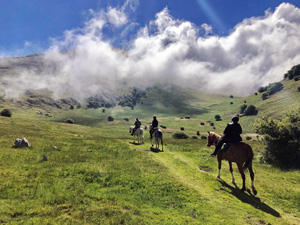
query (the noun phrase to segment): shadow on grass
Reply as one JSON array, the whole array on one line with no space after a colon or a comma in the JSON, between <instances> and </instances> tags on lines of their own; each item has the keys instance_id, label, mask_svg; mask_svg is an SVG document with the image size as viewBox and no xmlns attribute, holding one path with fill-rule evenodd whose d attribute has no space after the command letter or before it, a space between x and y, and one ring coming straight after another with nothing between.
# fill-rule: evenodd
<instances>
[{"instance_id":1,"label":"shadow on grass","mask_svg":"<svg viewBox=\"0 0 300 225\"><path fill-rule=\"evenodd\" d=\"M217 180L222 184L222 186L229 190L224 190L227 191L229 193L233 194L234 196L243 202L251 205L256 208L261 210L274 216L275 217L281 217L280 213L275 210L266 204L262 202L261 202L260 198L254 196L249 189L247 189L247 193L243 192L235 185L235 187L233 187L225 182L224 180L220 179Z\"/></svg>"},{"instance_id":2,"label":"shadow on grass","mask_svg":"<svg viewBox=\"0 0 300 225\"><path fill-rule=\"evenodd\" d=\"M142 145L142 143L133 142L129 142L130 144L137 145Z\"/></svg>"},{"instance_id":3,"label":"shadow on grass","mask_svg":"<svg viewBox=\"0 0 300 225\"><path fill-rule=\"evenodd\" d=\"M156 153L157 153L164 152L160 150L160 149L152 147L150 147L150 151Z\"/></svg>"}]
</instances>

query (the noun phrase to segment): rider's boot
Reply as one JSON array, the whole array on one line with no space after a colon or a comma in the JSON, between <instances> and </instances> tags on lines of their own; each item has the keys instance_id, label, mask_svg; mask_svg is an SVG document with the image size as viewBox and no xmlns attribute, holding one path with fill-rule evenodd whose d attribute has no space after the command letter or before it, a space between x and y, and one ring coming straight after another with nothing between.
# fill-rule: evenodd
<instances>
[{"instance_id":1,"label":"rider's boot","mask_svg":"<svg viewBox=\"0 0 300 225\"><path fill-rule=\"evenodd\" d=\"M215 148L214 152L212 153L211 154L212 157L215 157L217 155L218 149L219 148Z\"/></svg>"}]
</instances>

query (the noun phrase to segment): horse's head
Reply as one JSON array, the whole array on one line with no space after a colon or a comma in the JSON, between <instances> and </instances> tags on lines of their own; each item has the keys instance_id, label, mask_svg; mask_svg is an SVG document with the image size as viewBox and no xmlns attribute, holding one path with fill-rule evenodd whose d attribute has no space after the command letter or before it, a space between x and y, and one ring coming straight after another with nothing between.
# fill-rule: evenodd
<instances>
[{"instance_id":1,"label":"horse's head","mask_svg":"<svg viewBox=\"0 0 300 225\"><path fill-rule=\"evenodd\" d=\"M133 127L134 126L130 126L129 131L129 133L132 133Z\"/></svg>"},{"instance_id":2,"label":"horse's head","mask_svg":"<svg viewBox=\"0 0 300 225\"><path fill-rule=\"evenodd\" d=\"M207 146L210 147L211 145L215 145L218 141L220 138L220 136L213 132L209 132L208 130Z\"/></svg>"}]
</instances>

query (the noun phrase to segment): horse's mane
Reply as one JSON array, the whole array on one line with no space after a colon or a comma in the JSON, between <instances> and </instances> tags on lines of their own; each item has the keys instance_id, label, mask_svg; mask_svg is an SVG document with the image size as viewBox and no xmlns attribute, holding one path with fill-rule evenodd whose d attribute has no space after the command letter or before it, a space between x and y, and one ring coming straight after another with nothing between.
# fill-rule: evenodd
<instances>
[{"instance_id":1,"label":"horse's mane","mask_svg":"<svg viewBox=\"0 0 300 225\"><path fill-rule=\"evenodd\" d=\"M214 132L209 132L210 135L214 138L220 138L221 136Z\"/></svg>"}]
</instances>

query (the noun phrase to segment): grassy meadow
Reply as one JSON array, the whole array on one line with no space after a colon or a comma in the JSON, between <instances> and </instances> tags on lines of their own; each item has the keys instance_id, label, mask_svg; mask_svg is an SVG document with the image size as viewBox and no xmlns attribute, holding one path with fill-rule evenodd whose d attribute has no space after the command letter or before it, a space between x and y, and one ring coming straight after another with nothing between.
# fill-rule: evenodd
<instances>
[{"instance_id":1,"label":"grassy meadow","mask_svg":"<svg viewBox=\"0 0 300 225\"><path fill-rule=\"evenodd\" d=\"M15 110L12 118L0 117L0 212L0 224L288 224L300 224L300 171L283 171L261 162L260 157L264 147L253 134L251 126L247 126L248 120L241 118L241 123L245 130L244 136L254 136L248 142L253 148L255 155L254 163L255 183L258 195L254 197L249 190L243 193L232 184L228 164L224 161L220 179L217 179L217 160L209 156L213 149L206 148L206 140L200 137L206 135L206 131L214 129L208 121L213 121L216 131L221 133L231 114L244 99L240 98L229 99L229 96L204 97L201 106L196 103L189 113L184 113L188 106L180 104L173 108L169 106L169 111L160 111L158 106L153 105L152 110L148 108L153 100L150 95L143 105L138 105L134 110L118 107L107 109L105 113L92 109L64 110L51 112L52 117L46 118L38 114L39 109L31 109L20 111ZM153 113L157 114L160 124L167 127L164 131L164 153L151 148L147 129L145 133L145 143L141 145L135 144L128 132L129 126L133 124L135 117L139 117L144 125L150 122ZM196 131L201 132L197 139L176 140L171 137L173 132L180 131L181 126L185 128L185 132L191 137L196 136ZM26 137L31 145L28 149L16 149L12 147L14 139ZM234 173L238 187L241 187L241 178L234 164ZM67 118L74 118L75 124L60 123ZM217 122L213 120L215 114L220 114L225 119ZM246 187L250 188L250 175L246 172ZM106 121L109 114L116 119L111 122ZM190 119L180 118L191 115ZM233 100L235 104L228 104ZM129 122L122 119L129 118Z\"/></svg>"}]
</instances>

